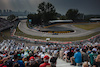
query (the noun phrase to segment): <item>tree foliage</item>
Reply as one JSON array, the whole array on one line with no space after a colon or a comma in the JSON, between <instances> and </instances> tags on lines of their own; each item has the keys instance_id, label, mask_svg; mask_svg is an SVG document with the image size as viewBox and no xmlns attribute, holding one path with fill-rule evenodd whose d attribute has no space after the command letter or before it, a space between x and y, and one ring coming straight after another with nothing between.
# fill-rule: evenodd
<instances>
[{"instance_id":1,"label":"tree foliage","mask_svg":"<svg viewBox=\"0 0 100 67\"><path fill-rule=\"evenodd\" d=\"M66 20L66 16L65 15L61 15L63 16L60 16L60 20Z\"/></svg>"},{"instance_id":2,"label":"tree foliage","mask_svg":"<svg viewBox=\"0 0 100 67\"><path fill-rule=\"evenodd\" d=\"M32 22L30 22L34 25L40 25L41 23L41 16L40 18L39 14L29 14L27 17L27 18L32 20Z\"/></svg>"},{"instance_id":3,"label":"tree foliage","mask_svg":"<svg viewBox=\"0 0 100 67\"><path fill-rule=\"evenodd\" d=\"M41 15L41 18L45 24L49 22L48 21L56 18L56 10L52 4L51 3L47 3L43 2L39 4L38 9L39 10L37 10L39 15Z\"/></svg>"},{"instance_id":4,"label":"tree foliage","mask_svg":"<svg viewBox=\"0 0 100 67\"><path fill-rule=\"evenodd\" d=\"M12 21L15 17L16 19L16 16L12 14L12 15L9 16L8 15L7 20Z\"/></svg>"},{"instance_id":5,"label":"tree foliage","mask_svg":"<svg viewBox=\"0 0 100 67\"><path fill-rule=\"evenodd\" d=\"M76 9L69 9L66 14L66 18L70 20L74 20L78 19L79 14L80 14L78 10Z\"/></svg>"}]
</instances>

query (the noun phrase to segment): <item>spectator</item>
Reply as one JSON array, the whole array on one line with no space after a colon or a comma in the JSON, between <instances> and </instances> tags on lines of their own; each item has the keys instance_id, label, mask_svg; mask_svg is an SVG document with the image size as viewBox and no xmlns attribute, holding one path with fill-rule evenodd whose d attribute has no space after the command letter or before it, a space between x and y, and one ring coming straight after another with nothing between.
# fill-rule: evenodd
<instances>
[{"instance_id":1,"label":"spectator","mask_svg":"<svg viewBox=\"0 0 100 67\"><path fill-rule=\"evenodd\" d=\"M50 65L50 63L48 63L49 59L49 57L50 56L46 55L44 57L44 63L39 66L40 67L47 67L45 66Z\"/></svg>"},{"instance_id":2,"label":"spectator","mask_svg":"<svg viewBox=\"0 0 100 67\"><path fill-rule=\"evenodd\" d=\"M38 55L38 61L37 59L38 65L39 65L43 63L44 63L43 59L45 55L44 56L44 52L42 53L40 54L42 55Z\"/></svg>"},{"instance_id":3,"label":"spectator","mask_svg":"<svg viewBox=\"0 0 100 67\"><path fill-rule=\"evenodd\" d=\"M22 60L21 61L16 53L14 56L14 64L17 63L21 66L19 67L25 67L25 66Z\"/></svg>"},{"instance_id":4,"label":"spectator","mask_svg":"<svg viewBox=\"0 0 100 67\"><path fill-rule=\"evenodd\" d=\"M58 51L55 47L53 55L54 56L57 58L58 58L58 54L59 56Z\"/></svg>"},{"instance_id":5,"label":"spectator","mask_svg":"<svg viewBox=\"0 0 100 67\"><path fill-rule=\"evenodd\" d=\"M44 52L45 52L46 49L44 45L42 48L43 53Z\"/></svg>"},{"instance_id":6,"label":"spectator","mask_svg":"<svg viewBox=\"0 0 100 67\"><path fill-rule=\"evenodd\" d=\"M73 48L69 50L71 51L67 53L67 56L66 61L68 62L70 59L74 54Z\"/></svg>"},{"instance_id":7,"label":"spectator","mask_svg":"<svg viewBox=\"0 0 100 67\"><path fill-rule=\"evenodd\" d=\"M75 65L77 63L82 63L82 56L78 48L76 50L76 54L75 52L74 57L71 58L71 65ZM75 60L75 64L74 62Z\"/></svg>"},{"instance_id":8,"label":"spectator","mask_svg":"<svg viewBox=\"0 0 100 67\"><path fill-rule=\"evenodd\" d=\"M15 67L19 67L21 66L17 63L16 63L12 66Z\"/></svg>"},{"instance_id":9,"label":"spectator","mask_svg":"<svg viewBox=\"0 0 100 67\"><path fill-rule=\"evenodd\" d=\"M88 62L88 58L89 60L88 55L86 52L86 49L83 48L82 51L82 62Z\"/></svg>"},{"instance_id":10,"label":"spectator","mask_svg":"<svg viewBox=\"0 0 100 67\"><path fill-rule=\"evenodd\" d=\"M67 55L68 51L69 53L69 48L66 48L65 52L64 53L63 60L66 59Z\"/></svg>"},{"instance_id":11,"label":"spectator","mask_svg":"<svg viewBox=\"0 0 100 67\"><path fill-rule=\"evenodd\" d=\"M0 65L0 67L7 67L6 63L7 61L8 60L4 60Z\"/></svg>"},{"instance_id":12,"label":"spectator","mask_svg":"<svg viewBox=\"0 0 100 67\"><path fill-rule=\"evenodd\" d=\"M51 63L51 67L56 67L57 61L57 57L51 57L50 62Z\"/></svg>"},{"instance_id":13,"label":"spectator","mask_svg":"<svg viewBox=\"0 0 100 67\"><path fill-rule=\"evenodd\" d=\"M29 57L27 57L29 56L25 57L21 60L24 62L25 66L25 67L29 65L29 60L28 62L29 58L28 60Z\"/></svg>"},{"instance_id":14,"label":"spectator","mask_svg":"<svg viewBox=\"0 0 100 67\"><path fill-rule=\"evenodd\" d=\"M90 54L89 55L90 60L90 64L93 65L93 62L96 58L98 54L97 54L95 49L92 49L92 53Z\"/></svg>"},{"instance_id":15,"label":"spectator","mask_svg":"<svg viewBox=\"0 0 100 67\"><path fill-rule=\"evenodd\" d=\"M60 52L59 55L60 53L60 58L63 59L63 54L64 50L65 49L61 48Z\"/></svg>"},{"instance_id":16,"label":"spectator","mask_svg":"<svg viewBox=\"0 0 100 67\"><path fill-rule=\"evenodd\" d=\"M94 59L93 67L100 67L100 51L99 54L95 60Z\"/></svg>"},{"instance_id":17,"label":"spectator","mask_svg":"<svg viewBox=\"0 0 100 67\"><path fill-rule=\"evenodd\" d=\"M38 63L36 62L34 57L32 55L29 59L29 66L32 67L39 67Z\"/></svg>"},{"instance_id":18,"label":"spectator","mask_svg":"<svg viewBox=\"0 0 100 67\"><path fill-rule=\"evenodd\" d=\"M84 62L82 66L83 67L89 67L88 63L86 62Z\"/></svg>"}]
</instances>

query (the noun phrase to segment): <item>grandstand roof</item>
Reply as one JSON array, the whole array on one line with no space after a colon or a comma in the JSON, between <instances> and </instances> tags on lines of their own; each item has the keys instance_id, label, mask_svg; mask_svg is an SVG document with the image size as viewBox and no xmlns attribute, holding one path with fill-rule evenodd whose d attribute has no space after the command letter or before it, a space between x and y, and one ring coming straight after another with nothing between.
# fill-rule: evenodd
<instances>
[{"instance_id":1,"label":"grandstand roof","mask_svg":"<svg viewBox=\"0 0 100 67\"><path fill-rule=\"evenodd\" d=\"M73 22L73 20L53 20L48 22L53 23L58 22L56 23L61 22L59 23L64 22Z\"/></svg>"},{"instance_id":2,"label":"grandstand roof","mask_svg":"<svg viewBox=\"0 0 100 67\"><path fill-rule=\"evenodd\" d=\"M96 20L94 21L99 20L100 20L100 18L92 18L89 20Z\"/></svg>"}]
</instances>

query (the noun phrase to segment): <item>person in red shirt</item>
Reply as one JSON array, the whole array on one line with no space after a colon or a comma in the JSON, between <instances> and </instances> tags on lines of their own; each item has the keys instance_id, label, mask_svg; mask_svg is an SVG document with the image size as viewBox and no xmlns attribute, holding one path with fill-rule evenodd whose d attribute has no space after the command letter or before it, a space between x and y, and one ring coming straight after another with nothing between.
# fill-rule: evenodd
<instances>
[{"instance_id":1,"label":"person in red shirt","mask_svg":"<svg viewBox=\"0 0 100 67\"><path fill-rule=\"evenodd\" d=\"M48 64L49 58L48 54L47 56L46 54L44 57L44 63L39 66L40 67L45 67L51 64L49 62Z\"/></svg>"}]
</instances>

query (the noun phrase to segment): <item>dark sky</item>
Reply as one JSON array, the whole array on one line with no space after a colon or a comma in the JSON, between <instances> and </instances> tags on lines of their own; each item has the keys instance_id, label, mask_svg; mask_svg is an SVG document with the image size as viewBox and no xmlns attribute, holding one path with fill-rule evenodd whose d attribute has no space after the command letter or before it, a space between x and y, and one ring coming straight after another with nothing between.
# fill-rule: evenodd
<instances>
[{"instance_id":1,"label":"dark sky","mask_svg":"<svg viewBox=\"0 0 100 67\"><path fill-rule=\"evenodd\" d=\"M100 0L0 0L0 9L11 9L16 11L17 10L23 11L26 10L33 12L37 12L37 8L39 3L43 2L43 1L52 3L55 7L57 12L63 14L65 14L66 13L68 9L78 9L79 11L80 12L86 14L99 14L100 16Z\"/></svg>"}]
</instances>

